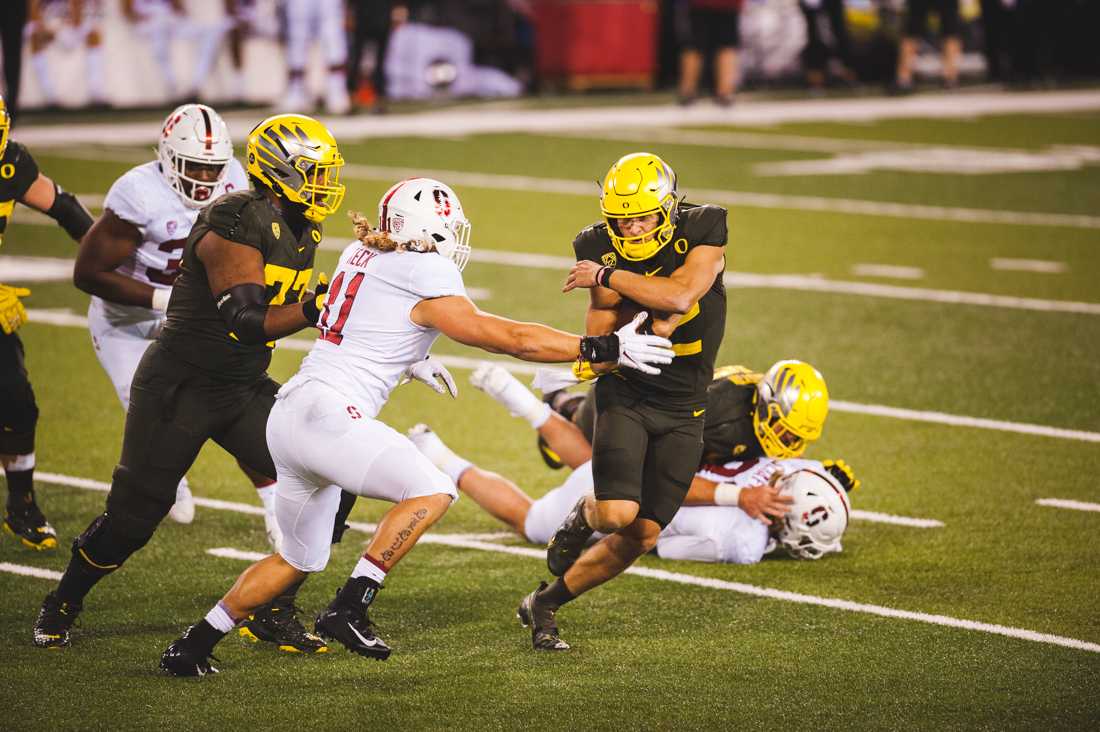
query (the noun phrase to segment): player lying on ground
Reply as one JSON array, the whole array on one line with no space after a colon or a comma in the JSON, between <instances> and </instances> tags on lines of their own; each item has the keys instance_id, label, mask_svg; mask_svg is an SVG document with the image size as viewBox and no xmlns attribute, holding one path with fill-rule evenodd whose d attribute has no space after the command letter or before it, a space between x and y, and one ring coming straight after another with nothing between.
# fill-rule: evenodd
<instances>
[{"instance_id":1,"label":"player lying on ground","mask_svg":"<svg viewBox=\"0 0 1100 732\"><path fill-rule=\"evenodd\" d=\"M796 558L815 559L841 549L840 538L847 525L848 501L843 495L857 482L844 461L762 458L699 466L682 507L658 538L656 550L661 558L742 564L756 563L775 548L783 547ZM408 432L415 445L456 482L457 487L485 510L531 543L545 545L577 501L592 494L591 446L578 427L538 399L501 366L485 364L473 373L470 381L516 414L532 416L530 420L551 451L564 457L564 463L575 470L563 484L535 501L508 479L482 468L454 454L427 425L418 425ZM828 482L840 483L844 491L822 490L817 497L780 477L807 470ZM803 517L813 517L810 526Z\"/></svg>"},{"instance_id":2,"label":"player lying on ground","mask_svg":"<svg viewBox=\"0 0 1100 732\"><path fill-rule=\"evenodd\" d=\"M376 418L405 371L418 366L441 377L454 396L453 380L442 365L427 356L440 332L463 344L536 362L567 362L579 359L659 373L654 364L669 364L673 355L666 338L637 334L644 315L608 336L583 337L538 324L510 320L480 311L466 295L461 273L469 257L470 224L453 189L433 179L415 178L396 183L380 200L377 231L361 216L355 217L357 239L342 252L318 325L322 332L296 374L279 392L267 426L267 441L279 475L275 509L284 538L281 550L246 569L222 600L162 653L161 668L175 676L195 676L214 671L208 660L216 644L255 608L328 565L332 527L340 499L340 490L395 503L382 519L366 550L333 602L317 617L315 631L360 655L381 660L388 658L392 649L375 634L367 612L387 576L416 543L421 535L444 514L457 494L451 480L418 451L408 439Z\"/></svg>"},{"instance_id":3,"label":"player lying on ground","mask_svg":"<svg viewBox=\"0 0 1100 732\"><path fill-rule=\"evenodd\" d=\"M82 240L74 271L74 283L91 296L88 314L89 328L97 358L110 379L125 412L129 409L131 384L141 358L164 326L172 285L178 276L185 243L201 209L225 193L249 189L246 171L236 159L227 126L214 109L200 104L186 104L172 111L164 121L159 136L156 159L130 169L112 184L104 202L104 211ZM272 549L277 550L278 528L274 516L274 480L238 462L255 487L265 508L265 526ZM176 500L168 516L179 523L191 523L196 509L186 476L177 487Z\"/></svg>"}]
</instances>

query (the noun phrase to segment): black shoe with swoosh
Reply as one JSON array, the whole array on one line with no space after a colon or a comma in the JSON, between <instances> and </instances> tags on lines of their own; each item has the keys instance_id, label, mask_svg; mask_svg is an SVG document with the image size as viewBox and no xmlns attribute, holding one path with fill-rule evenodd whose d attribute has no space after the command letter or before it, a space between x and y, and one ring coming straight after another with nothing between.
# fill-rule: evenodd
<instances>
[{"instance_id":1,"label":"black shoe with swoosh","mask_svg":"<svg viewBox=\"0 0 1100 732\"><path fill-rule=\"evenodd\" d=\"M387 660L393 650L374 633L374 624L370 621L365 607L352 607L340 602L338 598L317 616L315 624L315 632L324 639L337 641L350 651L364 657L380 660Z\"/></svg>"}]
</instances>

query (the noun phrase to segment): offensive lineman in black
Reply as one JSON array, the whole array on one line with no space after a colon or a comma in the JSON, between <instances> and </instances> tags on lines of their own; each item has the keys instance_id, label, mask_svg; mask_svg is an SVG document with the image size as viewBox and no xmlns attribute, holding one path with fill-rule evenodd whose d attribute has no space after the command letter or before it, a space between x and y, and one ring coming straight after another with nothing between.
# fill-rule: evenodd
<instances>
[{"instance_id":1,"label":"offensive lineman in black","mask_svg":"<svg viewBox=\"0 0 1100 732\"><path fill-rule=\"evenodd\" d=\"M612 332L619 321L642 309L651 311L653 333L670 338L676 358L658 374L620 371L600 374L596 386L596 416L593 450L594 498L581 499L551 540L547 555L548 568L559 579L530 593L517 610L522 624L531 626L535 650L567 650L570 646L559 636L554 614L561 605L616 576L656 545L658 534L679 509L700 461L707 393L724 330L726 299L722 276L727 238L726 211L718 206L682 204L677 198L675 173L661 158L648 153L633 153L618 160L606 175L600 200L604 222L582 230L573 243L578 263L572 268L563 291L581 287L591 290L585 330L590 335ZM608 534L582 556L581 551L595 529ZM574 370L582 378L596 375L582 362Z\"/></svg>"},{"instance_id":2,"label":"offensive lineman in black","mask_svg":"<svg viewBox=\"0 0 1100 732\"><path fill-rule=\"evenodd\" d=\"M54 549L57 545L56 533L36 503L33 485L35 431L39 413L24 361L24 347L16 331L26 320L26 313L20 298L30 295L30 289L0 284L0 436L0 459L7 478L8 494L3 529L32 550ZM4 101L0 97L0 245L16 201L45 213L58 222L72 238L78 242L92 224L92 217L73 195L64 191L41 172L26 147L10 139L11 122Z\"/></svg>"},{"instance_id":3,"label":"offensive lineman in black","mask_svg":"<svg viewBox=\"0 0 1100 732\"><path fill-rule=\"evenodd\" d=\"M226 194L202 210L187 240L180 274L174 285L163 332L147 350L134 376L121 456L104 510L75 541L71 560L56 590L47 595L34 627L34 643L41 647L67 647L70 629L90 588L147 543L175 500L175 487L210 438L244 463L271 477L277 475L266 445L266 422L279 385L266 374L275 340L316 324L322 304L322 293L307 292L323 220L339 208L345 191L338 179L343 160L331 133L315 119L286 113L266 119L251 131L247 145L247 169L254 189ZM285 637L265 638L300 651L324 650L323 640L305 632L287 604L274 629Z\"/></svg>"}]
</instances>

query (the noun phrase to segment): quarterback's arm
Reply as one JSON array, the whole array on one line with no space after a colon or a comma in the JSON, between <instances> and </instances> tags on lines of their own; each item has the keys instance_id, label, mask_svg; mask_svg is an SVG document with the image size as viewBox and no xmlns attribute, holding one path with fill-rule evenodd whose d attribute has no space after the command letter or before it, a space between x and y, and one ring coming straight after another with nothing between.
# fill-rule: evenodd
<instances>
[{"instance_id":1,"label":"quarterback's arm","mask_svg":"<svg viewBox=\"0 0 1100 732\"><path fill-rule=\"evenodd\" d=\"M714 245L698 245L689 252L683 264L667 277L650 277L617 269L612 270L604 280L605 285L621 295L643 306L657 311L676 314L686 314L704 295L724 268L724 246ZM580 287L593 287L597 285L596 278L603 267L598 263L583 259L575 264L566 282L565 291Z\"/></svg>"},{"instance_id":2,"label":"quarterback's arm","mask_svg":"<svg viewBox=\"0 0 1100 732\"><path fill-rule=\"evenodd\" d=\"M205 267L211 290L220 314L230 331L242 344L255 345L290 335L316 323L317 312L310 313L309 308L317 309L314 298L308 298L301 302L281 305L269 305L267 301L262 253L255 248L228 240L210 230L196 243L195 253Z\"/></svg>"},{"instance_id":3,"label":"quarterback's arm","mask_svg":"<svg viewBox=\"0 0 1100 732\"><path fill-rule=\"evenodd\" d=\"M137 226L119 217L108 208L91 228L81 241L72 278L76 287L88 293L115 303L149 308L153 306L153 295L156 288L114 271L129 258L141 244L141 234Z\"/></svg>"},{"instance_id":4,"label":"quarterback's arm","mask_svg":"<svg viewBox=\"0 0 1100 732\"><path fill-rule=\"evenodd\" d=\"M466 297L459 294L420 300L413 308L410 317L417 325L434 328L460 343L481 348L492 353L504 353L524 360L538 362L570 362L579 356L580 336L539 324L516 321L481 311Z\"/></svg>"},{"instance_id":5,"label":"quarterback's arm","mask_svg":"<svg viewBox=\"0 0 1100 732\"><path fill-rule=\"evenodd\" d=\"M79 242L92 225L91 215L73 195L57 186L55 182L40 173L20 199L20 202L48 215L60 224L75 241Z\"/></svg>"}]
</instances>

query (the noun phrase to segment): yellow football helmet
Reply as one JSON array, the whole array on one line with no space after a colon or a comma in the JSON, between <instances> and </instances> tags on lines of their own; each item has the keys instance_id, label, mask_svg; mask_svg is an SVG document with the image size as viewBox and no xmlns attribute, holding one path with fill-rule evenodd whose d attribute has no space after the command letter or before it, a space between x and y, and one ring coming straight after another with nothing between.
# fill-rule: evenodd
<instances>
[{"instance_id":1,"label":"yellow football helmet","mask_svg":"<svg viewBox=\"0 0 1100 732\"><path fill-rule=\"evenodd\" d=\"M11 123L10 116L6 108L6 104L0 95L0 158L5 154L9 139Z\"/></svg>"},{"instance_id":2,"label":"yellow football helmet","mask_svg":"<svg viewBox=\"0 0 1100 732\"><path fill-rule=\"evenodd\" d=\"M318 224L338 209L345 195L345 186L339 183L339 174L344 162L333 136L323 124L307 116L295 114L281 114L267 118L250 131L247 143L247 170L250 175L286 199L305 205L304 217Z\"/></svg>"},{"instance_id":3,"label":"yellow football helmet","mask_svg":"<svg viewBox=\"0 0 1100 732\"><path fill-rule=\"evenodd\" d=\"M601 197L601 211L608 227L608 234L615 249L625 260L638 261L649 259L671 241L675 228L678 208L676 175L670 166L657 156L650 153L640 152L626 155L612 165L604 180ZM617 220L646 216L657 213L660 217L657 227L652 231L642 235L630 237L622 237Z\"/></svg>"},{"instance_id":4,"label":"yellow football helmet","mask_svg":"<svg viewBox=\"0 0 1100 732\"><path fill-rule=\"evenodd\" d=\"M828 394L824 379L818 371L808 364L797 360L782 360L772 366L757 385L757 396L753 419L754 431L766 454L774 458L795 458L802 454L808 443L818 439L821 435L828 411Z\"/></svg>"}]
</instances>

